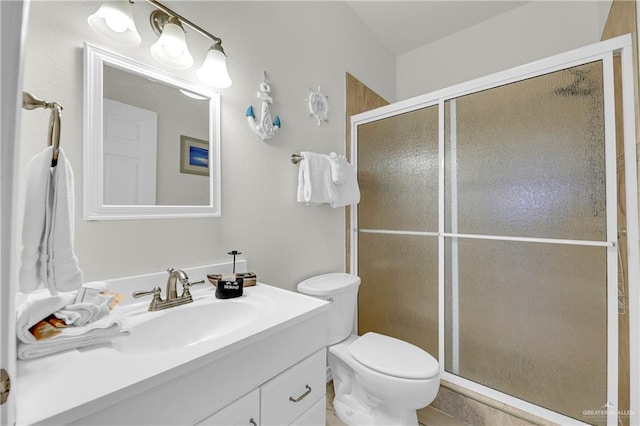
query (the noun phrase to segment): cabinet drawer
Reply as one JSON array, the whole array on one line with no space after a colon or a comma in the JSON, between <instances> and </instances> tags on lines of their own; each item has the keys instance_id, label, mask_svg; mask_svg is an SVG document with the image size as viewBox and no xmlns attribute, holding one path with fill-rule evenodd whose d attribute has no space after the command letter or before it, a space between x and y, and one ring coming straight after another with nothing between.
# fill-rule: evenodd
<instances>
[{"instance_id":1,"label":"cabinet drawer","mask_svg":"<svg viewBox=\"0 0 640 426\"><path fill-rule=\"evenodd\" d=\"M254 426L260 424L260 389L256 389L242 397L223 408L212 415L197 423L197 426L212 426L216 425L233 426Z\"/></svg>"},{"instance_id":2,"label":"cabinet drawer","mask_svg":"<svg viewBox=\"0 0 640 426\"><path fill-rule=\"evenodd\" d=\"M323 348L264 384L261 388L261 420L263 425L276 425L280 426L290 424L299 417L326 394L326 350Z\"/></svg>"}]
</instances>

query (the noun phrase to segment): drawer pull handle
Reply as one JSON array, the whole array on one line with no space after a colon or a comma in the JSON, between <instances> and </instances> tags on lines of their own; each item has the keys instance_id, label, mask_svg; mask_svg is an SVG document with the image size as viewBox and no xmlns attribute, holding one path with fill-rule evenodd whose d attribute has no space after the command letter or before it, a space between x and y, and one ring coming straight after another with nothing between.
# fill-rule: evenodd
<instances>
[{"instance_id":1,"label":"drawer pull handle","mask_svg":"<svg viewBox=\"0 0 640 426\"><path fill-rule=\"evenodd\" d=\"M257 424L253 418L250 418L249 423L253 426L257 426Z\"/></svg>"},{"instance_id":2,"label":"drawer pull handle","mask_svg":"<svg viewBox=\"0 0 640 426\"><path fill-rule=\"evenodd\" d=\"M294 399L291 395L289 398L289 400L293 402L298 402L304 398L311 393L312 390L310 386L309 385L305 385L306 391L301 395L299 397Z\"/></svg>"}]
</instances>

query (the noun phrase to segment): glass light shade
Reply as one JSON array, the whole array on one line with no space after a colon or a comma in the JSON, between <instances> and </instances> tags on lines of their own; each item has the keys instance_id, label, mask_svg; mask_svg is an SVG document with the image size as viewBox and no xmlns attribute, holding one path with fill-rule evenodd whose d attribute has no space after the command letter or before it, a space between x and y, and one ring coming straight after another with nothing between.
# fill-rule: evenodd
<instances>
[{"instance_id":1,"label":"glass light shade","mask_svg":"<svg viewBox=\"0 0 640 426\"><path fill-rule=\"evenodd\" d=\"M87 19L89 26L96 32L116 42L126 45L139 45L141 42L141 38L137 31L133 18L133 5L127 0L118 0L116 1L105 1L96 12Z\"/></svg>"},{"instance_id":2,"label":"glass light shade","mask_svg":"<svg viewBox=\"0 0 640 426\"><path fill-rule=\"evenodd\" d=\"M208 52L204 62L203 63L196 73L197 76L202 82L215 88L222 89L230 87L232 83L232 81L229 75L226 64L226 57L224 53L214 47L208 51Z\"/></svg>"},{"instance_id":3,"label":"glass light shade","mask_svg":"<svg viewBox=\"0 0 640 426\"><path fill-rule=\"evenodd\" d=\"M186 43L184 30L180 26L173 23L167 22L164 26L160 37L156 43L150 49L152 56L159 62L168 67L179 69L187 69L193 65L193 58L190 53Z\"/></svg>"}]
</instances>

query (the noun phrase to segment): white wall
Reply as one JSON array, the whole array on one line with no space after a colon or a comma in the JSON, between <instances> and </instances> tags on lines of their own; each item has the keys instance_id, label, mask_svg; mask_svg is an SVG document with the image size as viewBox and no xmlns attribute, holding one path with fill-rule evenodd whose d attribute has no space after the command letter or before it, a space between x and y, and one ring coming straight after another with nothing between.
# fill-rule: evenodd
<instances>
[{"instance_id":1,"label":"white wall","mask_svg":"<svg viewBox=\"0 0 640 426\"><path fill-rule=\"evenodd\" d=\"M405 99L520 65L599 41L611 1L547 1L535 0L502 14L398 57L396 73L397 100Z\"/></svg>"},{"instance_id":2,"label":"white wall","mask_svg":"<svg viewBox=\"0 0 640 426\"><path fill-rule=\"evenodd\" d=\"M180 268L227 260L226 252L235 249L242 251L261 281L292 289L298 281L314 274L344 269L344 210L325 207L308 208L295 202L298 167L290 163L289 154L303 150L344 152L344 78L347 70L386 98L393 99L395 94L395 61L390 53L382 49L347 5L336 2L221 2L167 1L168 6L222 38L234 84L222 92L222 218L86 222L82 220L82 52L83 40L157 67L148 50L156 39L147 22L152 7L144 1L135 2L134 13L143 44L137 47L121 47L92 32L85 19L100 6L96 1L53 2L33 1L27 46L24 88L45 99L59 102L64 106L61 144L76 173L76 251L87 281L165 270L169 266ZM255 96L264 71L268 73L274 99L273 112L282 118L282 129L277 137L265 143L249 130L244 113L248 105L260 106ZM24 200L24 171L28 159L42 150L46 142L48 112L37 110L23 113L20 165L23 171L21 177L20 216ZM329 96L331 110L328 123L318 127L306 109L307 90L318 86ZM188 30L187 37L197 65L202 61L209 43L195 32ZM194 80L196 67L178 75Z\"/></svg>"}]
</instances>

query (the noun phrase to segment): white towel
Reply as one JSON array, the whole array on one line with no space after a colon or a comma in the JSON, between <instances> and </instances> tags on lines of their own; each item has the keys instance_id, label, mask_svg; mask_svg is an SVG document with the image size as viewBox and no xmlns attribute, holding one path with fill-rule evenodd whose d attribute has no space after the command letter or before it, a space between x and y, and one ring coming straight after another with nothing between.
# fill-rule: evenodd
<instances>
[{"instance_id":1,"label":"white towel","mask_svg":"<svg viewBox=\"0 0 640 426\"><path fill-rule=\"evenodd\" d=\"M97 344L109 342L116 337L130 335L131 329L124 319L118 316L112 314L107 317L82 327L69 327L61 329L62 333L48 339L37 341L33 343L18 342L17 353L19 359L28 359L35 358L71 349L75 349Z\"/></svg>"},{"instance_id":2,"label":"white towel","mask_svg":"<svg viewBox=\"0 0 640 426\"><path fill-rule=\"evenodd\" d=\"M347 169L348 163L345 156L336 154L334 151L329 154L330 158L331 172L332 181L334 184L339 186L345 183L346 179Z\"/></svg>"},{"instance_id":3,"label":"white towel","mask_svg":"<svg viewBox=\"0 0 640 426\"><path fill-rule=\"evenodd\" d=\"M33 343L37 341L29 329L52 314L65 321L68 325L81 326L97 320L108 315L110 311L109 306L112 300L111 296L97 295L89 300L77 301L77 291L69 292L62 292L52 296L47 289L40 289L27 295L23 303L19 304L16 311L16 333L19 340L26 343ZM89 282L83 286L90 289L96 287L107 290L107 282Z\"/></svg>"},{"instance_id":4,"label":"white towel","mask_svg":"<svg viewBox=\"0 0 640 426\"><path fill-rule=\"evenodd\" d=\"M51 171L50 171L52 148L48 147L41 153L33 157L27 165L27 171L26 194L22 236L23 246L21 264L19 275L20 290L24 293L30 293L40 286L46 273L46 262L44 258L45 252L43 245L43 240L47 208L47 198Z\"/></svg>"},{"instance_id":5,"label":"white towel","mask_svg":"<svg viewBox=\"0 0 640 426\"><path fill-rule=\"evenodd\" d=\"M16 312L16 331L17 337L21 342L28 343L38 342L29 330L32 326L68 305L73 304L76 296L75 292L71 292L59 293L53 296L48 291L43 289L33 293L28 296L25 302L19 305Z\"/></svg>"},{"instance_id":6,"label":"white towel","mask_svg":"<svg viewBox=\"0 0 640 426\"><path fill-rule=\"evenodd\" d=\"M336 187L336 197L331 200L331 207L336 208L359 203L360 199L360 193L357 178L357 174L355 168L349 163L345 162L343 169L345 178L345 182L341 185Z\"/></svg>"},{"instance_id":7,"label":"white towel","mask_svg":"<svg viewBox=\"0 0 640 426\"><path fill-rule=\"evenodd\" d=\"M51 163L53 148L48 146L43 152L33 157L29 162L23 230L23 245L22 262L19 275L21 292L30 293L43 284L55 295L59 291L69 291L77 289L82 285L82 273L79 268L73 245L75 208L73 170L62 149L59 150L57 166L52 168Z\"/></svg>"},{"instance_id":8,"label":"white towel","mask_svg":"<svg viewBox=\"0 0 640 426\"><path fill-rule=\"evenodd\" d=\"M329 203L337 197L336 188L331 179L331 167L328 155L309 152L300 152L303 159L299 165L297 200L299 202L303 202L310 206L317 205L324 203Z\"/></svg>"},{"instance_id":9,"label":"white towel","mask_svg":"<svg viewBox=\"0 0 640 426\"><path fill-rule=\"evenodd\" d=\"M114 298L102 295L96 295L94 300L70 304L54 313L55 317L64 321L67 325L82 326L100 319L109 315L110 311L109 305Z\"/></svg>"}]
</instances>

